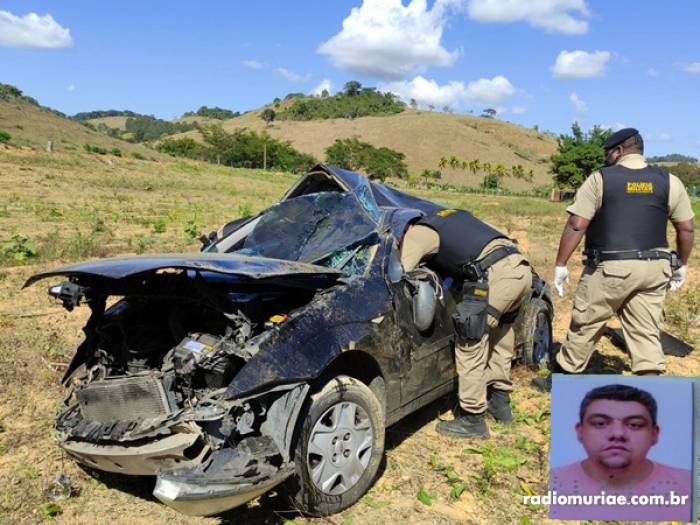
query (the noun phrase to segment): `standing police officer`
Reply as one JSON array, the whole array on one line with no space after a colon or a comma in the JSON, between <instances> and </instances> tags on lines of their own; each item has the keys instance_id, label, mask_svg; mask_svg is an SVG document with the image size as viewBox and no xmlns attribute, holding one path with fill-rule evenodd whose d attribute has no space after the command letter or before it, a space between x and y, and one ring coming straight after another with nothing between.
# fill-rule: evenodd
<instances>
[{"instance_id":1,"label":"standing police officer","mask_svg":"<svg viewBox=\"0 0 700 525\"><path fill-rule=\"evenodd\" d=\"M423 218L407 229L401 244L401 261L405 271L410 271L423 259L430 258L428 264L443 277L452 277L458 282L466 281L463 288L463 302L459 303L455 319L456 328L459 335L455 350L461 412L451 421L439 422L437 432L454 437L490 437L484 415L488 411L496 420L507 423L512 421L509 393L512 389L510 371L515 342L513 323L520 307L532 286L532 273L528 261L505 235L463 210L443 209L432 215Z\"/></svg>"},{"instance_id":2,"label":"standing police officer","mask_svg":"<svg viewBox=\"0 0 700 525\"><path fill-rule=\"evenodd\" d=\"M579 189L574 202L566 211L570 214L561 237L555 268L555 287L561 297L568 279L567 262L585 234L585 249L586 265L574 296L572 317L567 337L553 363L553 370L568 373L582 373L586 367L607 321L615 314L619 316L630 356L632 373L643 375L658 375L666 369L660 340L663 303L667 288L675 290L683 285L686 275L686 266L694 240L694 216L687 193L681 181L661 168L649 166L643 157L643 140L636 129L626 128L611 135L605 144L606 167L591 174ZM677 254L669 252L666 232L667 220L671 220L676 232ZM539 378L533 381L541 389L551 389L551 378Z\"/></svg>"}]
</instances>

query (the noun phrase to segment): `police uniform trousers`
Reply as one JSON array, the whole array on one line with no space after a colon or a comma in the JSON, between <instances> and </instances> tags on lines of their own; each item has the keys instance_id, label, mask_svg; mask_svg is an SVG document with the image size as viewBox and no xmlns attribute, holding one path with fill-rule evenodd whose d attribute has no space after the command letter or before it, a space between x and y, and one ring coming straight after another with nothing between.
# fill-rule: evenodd
<instances>
[{"instance_id":1,"label":"police uniform trousers","mask_svg":"<svg viewBox=\"0 0 700 525\"><path fill-rule=\"evenodd\" d=\"M488 332L479 341L457 339L455 351L456 367L458 375L458 395L461 408L469 413L483 413L487 407L487 388L490 386L496 389L507 391L513 390L510 375L511 363L514 357L515 335L513 323L499 324L499 320L488 315ZM488 271L489 295L489 305L503 314L515 311L522 305L532 286L532 271L526 259L520 254L513 254L493 264ZM497 240L489 243L480 256L487 255L495 245L510 245L509 241Z\"/></svg>"},{"instance_id":2,"label":"police uniform trousers","mask_svg":"<svg viewBox=\"0 0 700 525\"><path fill-rule=\"evenodd\" d=\"M566 340L556 357L558 363L566 372L579 373L584 371L603 332L606 322L616 313L619 317L631 359L631 370L635 373L653 371L661 372L665 370L664 357L660 341L660 333L663 315L663 303L668 283L672 273L669 261L665 260L642 261L638 260L605 261L594 267L585 267L574 296L572 316Z\"/></svg>"}]
</instances>

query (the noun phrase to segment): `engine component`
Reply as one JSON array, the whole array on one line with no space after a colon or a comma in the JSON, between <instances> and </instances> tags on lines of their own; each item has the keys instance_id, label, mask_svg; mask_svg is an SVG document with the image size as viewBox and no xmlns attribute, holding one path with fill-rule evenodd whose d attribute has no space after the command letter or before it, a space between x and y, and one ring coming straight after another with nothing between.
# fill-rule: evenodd
<instances>
[{"instance_id":1,"label":"engine component","mask_svg":"<svg viewBox=\"0 0 700 525\"><path fill-rule=\"evenodd\" d=\"M236 345L225 337L218 337L208 334L198 334L194 333L183 339L174 350L172 358L175 371L179 376L190 378L189 382L195 386L213 388L221 388L228 385L241 364L241 359L235 355Z\"/></svg>"},{"instance_id":2,"label":"engine component","mask_svg":"<svg viewBox=\"0 0 700 525\"><path fill-rule=\"evenodd\" d=\"M99 422L122 421L134 421L138 419L152 418L167 414L172 410L161 379L153 376L136 376L132 377L99 380L88 384L76 391L77 397L82 415L86 419Z\"/></svg>"}]
</instances>

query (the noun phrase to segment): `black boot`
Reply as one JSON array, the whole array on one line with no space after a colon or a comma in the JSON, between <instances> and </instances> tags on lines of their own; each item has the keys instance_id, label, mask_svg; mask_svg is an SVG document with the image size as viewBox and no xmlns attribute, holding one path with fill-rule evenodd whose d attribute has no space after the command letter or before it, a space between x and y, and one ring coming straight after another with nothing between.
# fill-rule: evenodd
<instances>
[{"instance_id":1,"label":"black boot","mask_svg":"<svg viewBox=\"0 0 700 525\"><path fill-rule=\"evenodd\" d=\"M459 414L452 421L443 421L438 423L436 429L438 433L451 437L460 438L467 438L474 437L486 439L490 437L488 429L486 425L484 413L478 414L474 414L466 412L460 409Z\"/></svg>"},{"instance_id":2,"label":"black boot","mask_svg":"<svg viewBox=\"0 0 700 525\"><path fill-rule=\"evenodd\" d=\"M506 424L511 424L513 421L513 417L510 405L510 396L508 391L501 390L493 388L495 389L489 389L488 404L487 412L497 421Z\"/></svg>"}]
</instances>

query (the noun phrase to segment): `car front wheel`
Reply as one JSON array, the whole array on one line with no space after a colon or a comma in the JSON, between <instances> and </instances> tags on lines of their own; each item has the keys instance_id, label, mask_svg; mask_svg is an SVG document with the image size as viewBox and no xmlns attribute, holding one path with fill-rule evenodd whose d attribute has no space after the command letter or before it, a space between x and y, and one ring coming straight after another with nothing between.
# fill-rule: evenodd
<instances>
[{"instance_id":1,"label":"car front wheel","mask_svg":"<svg viewBox=\"0 0 700 525\"><path fill-rule=\"evenodd\" d=\"M288 486L293 505L299 510L312 515L326 515L339 512L356 502L366 492L373 482L384 454L385 422L382 406L370 388L354 378L339 375L324 385L322 389L312 396L300 418L294 458L296 472Z\"/></svg>"}]
</instances>

